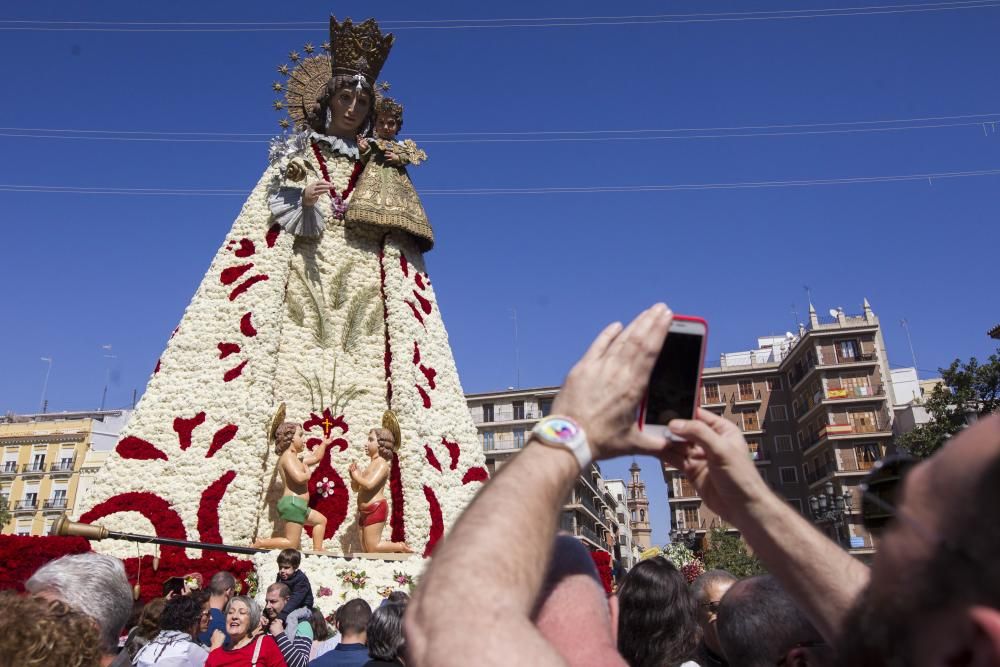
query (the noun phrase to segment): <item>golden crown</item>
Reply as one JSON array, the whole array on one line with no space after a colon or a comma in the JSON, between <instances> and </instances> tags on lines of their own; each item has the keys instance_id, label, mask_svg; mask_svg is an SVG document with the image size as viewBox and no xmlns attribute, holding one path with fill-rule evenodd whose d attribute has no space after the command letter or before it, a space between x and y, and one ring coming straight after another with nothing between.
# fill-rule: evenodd
<instances>
[{"instance_id":1,"label":"golden crown","mask_svg":"<svg viewBox=\"0 0 1000 667\"><path fill-rule=\"evenodd\" d=\"M376 91L375 111L376 115L388 114L394 117L401 123L403 114L403 106L395 100L387 95L390 88L390 83L384 81L377 84Z\"/></svg>"},{"instance_id":2,"label":"golden crown","mask_svg":"<svg viewBox=\"0 0 1000 667\"><path fill-rule=\"evenodd\" d=\"M376 80L389 54L395 39L394 35L390 33L383 35L376 21L371 18L355 26L349 17L340 24L335 17L330 16L330 52L332 57L331 68L333 76L344 75L355 76L361 74L370 86L374 86Z\"/></svg>"},{"instance_id":3,"label":"golden crown","mask_svg":"<svg viewBox=\"0 0 1000 667\"><path fill-rule=\"evenodd\" d=\"M340 23L331 15L330 22L330 40L319 46L324 53L316 53L316 48L311 42L303 46L304 55L296 51L290 52L288 57L292 65L282 63L277 69L278 73L287 79L285 83L278 81L272 83L272 89L279 97L273 103L274 111L287 112L287 117L279 119L279 125L286 129L294 125L297 130L307 130L309 115L314 112L331 75L361 76L372 87L387 58L395 39L391 33L383 35L375 19L369 19L355 26L349 18Z\"/></svg>"}]
</instances>

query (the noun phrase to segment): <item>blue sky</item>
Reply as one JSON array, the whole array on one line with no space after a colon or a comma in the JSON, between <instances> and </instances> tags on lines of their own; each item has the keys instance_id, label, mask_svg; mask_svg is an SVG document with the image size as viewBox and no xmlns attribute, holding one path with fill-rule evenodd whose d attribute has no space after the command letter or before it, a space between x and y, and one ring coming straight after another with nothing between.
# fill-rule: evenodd
<instances>
[{"instance_id":1,"label":"blue sky","mask_svg":"<svg viewBox=\"0 0 1000 667\"><path fill-rule=\"evenodd\" d=\"M383 74L407 109L404 130L427 150L431 159L411 172L419 191L466 188L593 188L866 178L1000 169L1000 110L996 73L1000 7L830 17L717 20L722 12L829 9L832 3L607 2L478 3L378 3L380 21L714 13L710 21L530 28L402 29ZM806 284L820 313L840 305L855 313L866 296L881 318L892 364L912 363L900 319L908 318L919 367L931 371L957 357L986 356L994 349L984 332L1000 321L995 285L997 175L793 187L483 195L427 194L423 199L439 241L427 258L466 391L490 391L515 384L512 309L517 311L521 386L557 384L600 327L659 300L710 321L709 358L753 345L755 336L786 331L806 315ZM222 188L247 193L266 164L265 134L277 130L270 85L289 50L325 40L325 15L368 17L372 3L297 6L292 18L275 3L227 2L144 5L110 2L7 5L0 20L317 22L308 31L180 32L4 31L0 44L6 87L0 121L0 134L2 150L0 185L136 188ZM3 224L0 269L5 299L0 337L0 411L36 411L46 370L40 356L55 358L47 392L51 410L96 408L110 369L109 406L127 405L145 380L246 196L106 195L0 190ZM70 139L63 130L134 132L201 132L198 142ZM658 541L667 539L664 486L651 461L644 461ZM454 135L458 133L571 132L603 134ZM605 473L627 477L625 461L604 464ZM592 141L516 141L510 139L601 139Z\"/></svg>"}]
</instances>

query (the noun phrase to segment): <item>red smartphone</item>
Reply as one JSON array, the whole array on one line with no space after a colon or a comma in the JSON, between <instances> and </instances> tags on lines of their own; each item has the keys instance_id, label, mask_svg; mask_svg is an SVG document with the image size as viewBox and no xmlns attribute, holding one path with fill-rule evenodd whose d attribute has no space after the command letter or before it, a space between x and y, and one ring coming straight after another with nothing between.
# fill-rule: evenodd
<instances>
[{"instance_id":1,"label":"red smartphone","mask_svg":"<svg viewBox=\"0 0 1000 667\"><path fill-rule=\"evenodd\" d=\"M693 419L699 404L701 379L708 332L707 322L702 318L675 314L668 333L651 374L646 396L641 407L639 417L640 428L655 435L659 434L676 441L682 440L672 434L666 426L674 418Z\"/></svg>"}]
</instances>

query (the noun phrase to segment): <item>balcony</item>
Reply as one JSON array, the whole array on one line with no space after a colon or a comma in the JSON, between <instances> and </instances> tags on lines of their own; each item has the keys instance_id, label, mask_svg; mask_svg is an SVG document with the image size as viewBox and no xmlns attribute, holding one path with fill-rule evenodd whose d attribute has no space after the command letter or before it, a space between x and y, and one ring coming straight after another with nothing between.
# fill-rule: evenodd
<instances>
[{"instance_id":1,"label":"balcony","mask_svg":"<svg viewBox=\"0 0 1000 667\"><path fill-rule=\"evenodd\" d=\"M0 469L0 478L13 477L17 475L18 469L18 464L14 461L10 461L4 463Z\"/></svg>"},{"instance_id":2,"label":"balcony","mask_svg":"<svg viewBox=\"0 0 1000 667\"><path fill-rule=\"evenodd\" d=\"M13 509L15 513L34 513L38 507L38 503L37 499L28 499L19 501L15 504Z\"/></svg>"},{"instance_id":3,"label":"balcony","mask_svg":"<svg viewBox=\"0 0 1000 667\"><path fill-rule=\"evenodd\" d=\"M724 407L727 402L727 397L725 393L717 392L711 395L706 393L703 403L699 406L705 408L717 408Z\"/></svg>"},{"instance_id":4,"label":"balcony","mask_svg":"<svg viewBox=\"0 0 1000 667\"><path fill-rule=\"evenodd\" d=\"M579 536L583 537L590 542L596 547L603 550L607 550L607 545L602 537L597 534L597 532L585 525L578 526L579 532Z\"/></svg>"},{"instance_id":5,"label":"balcony","mask_svg":"<svg viewBox=\"0 0 1000 667\"><path fill-rule=\"evenodd\" d=\"M22 468L22 474L26 476L39 476L44 474L46 470L46 466L44 462L39 462L24 464Z\"/></svg>"},{"instance_id":6,"label":"balcony","mask_svg":"<svg viewBox=\"0 0 1000 667\"><path fill-rule=\"evenodd\" d=\"M836 388L827 388L825 396L819 391L814 397L804 399L806 409L804 413L795 415L798 422L806 420L814 414L820 406L830 406L836 404L856 404L871 401L882 401L886 398L882 384L873 387L868 385Z\"/></svg>"},{"instance_id":7,"label":"balcony","mask_svg":"<svg viewBox=\"0 0 1000 667\"><path fill-rule=\"evenodd\" d=\"M860 353L850 357L841 358L836 356L831 359L819 360L815 354L811 353L789 373L792 389L796 390L802 382L812 375L814 371L828 368L847 367L857 367L876 364L878 360L875 352L869 353Z\"/></svg>"},{"instance_id":8,"label":"balcony","mask_svg":"<svg viewBox=\"0 0 1000 667\"><path fill-rule=\"evenodd\" d=\"M879 413L872 423L863 422L830 424L818 429L813 429L810 433L810 444L803 451L803 456L807 455L818 446L829 440L847 440L861 437L884 436L892 435L892 426L887 414Z\"/></svg>"},{"instance_id":9,"label":"balcony","mask_svg":"<svg viewBox=\"0 0 1000 667\"><path fill-rule=\"evenodd\" d=\"M66 510L68 506L67 499L65 498L55 498L46 500L43 507L44 511L54 511L61 512Z\"/></svg>"},{"instance_id":10,"label":"balcony","mask_svg":"<svg viewBox=\"0 0 1000 667\"><path fill-rule=\"evenodd\" d=\"M737 391L732 393L731 398L732 405L748 405L762 402L760 389L755 391Z\"/></svg>"},{"instance_id":11,"label":"balcony","mask_svg":"<svg viewBox=\"0 0 1000 667\"><path fill-rule=\"evenodd\" d=\"M671 490L675 492L669 499L670 501L689 500L699 499L699 497L697 492L691 484L686 478L678 479L679 483L672 485Z\"/></svg>"},{"instance_id":12,"label":"balcony","mask_svg":"<svg viewBox=\"0 0 1000 667\"><path fill-rule=\"evenodd\" d=\"M52 464L49 469L49 472L54 475L65 475L72 474L74 470L75 460L71 458L69 459L63 459L58 462Z\"/></svg>"}]
</instances>

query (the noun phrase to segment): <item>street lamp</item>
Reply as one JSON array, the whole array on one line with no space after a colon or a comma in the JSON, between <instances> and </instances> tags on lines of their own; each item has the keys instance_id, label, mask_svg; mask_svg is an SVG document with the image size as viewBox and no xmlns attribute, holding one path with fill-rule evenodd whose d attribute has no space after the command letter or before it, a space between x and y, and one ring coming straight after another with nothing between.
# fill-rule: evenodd
<instances>
[{"instance_id":1,"label":"street lamp","mask_svg":"<svg viewBox=\"0 0 1000 667\"><path fill-rule=\"evenodd\" d=\"M852 509L852 498L849 491L844 490L842 494L836 495L832 481L827 481L824 486L822 494L808 497L808 502L811 513L816 523L832 523L838 545L842 545L839 526L842 525L846 526L848 516Z\"/></svg>"},{"instance_id":2,"label":"street lamp","mask_svg":"<svg viewBox=\"0 0 1000 667\"><path fill-rule=\"evenodd\" d=\"M678 529L674 529L669 532L671 542L682 544L692 551L696 549L698 537L696 531L693 529L684 530Z\"/></svg>"}]
</instances>

